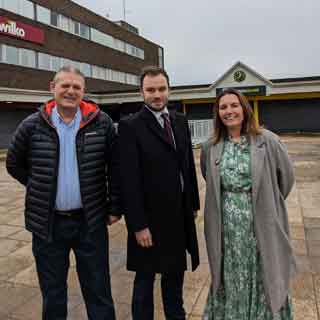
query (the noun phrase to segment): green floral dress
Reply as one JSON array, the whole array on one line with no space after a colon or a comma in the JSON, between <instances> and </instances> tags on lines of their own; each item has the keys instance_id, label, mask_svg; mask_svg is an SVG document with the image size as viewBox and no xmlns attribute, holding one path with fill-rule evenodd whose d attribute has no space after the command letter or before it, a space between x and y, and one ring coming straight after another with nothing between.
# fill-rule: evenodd
<instances>
[{"instance_id":1,"label":"green floral dress","mask_svg":"<svg viewBox=\"0 0 320 320\"><path fill-rule=\"evenodd\" d=\"M291 303L289 299L276 316L272 316L266 301L264 291L260 257L257 250L257 244L254 232L252 209L251 186L252 186L250 166L250 147L245 136L241 136L240 142L234 142L226 138L221 164L221 180L222 212L223 234L223 259L222 278L220 287L215 297L210 291L203 320L293 320Z\"/></svg>"}]
</instances>

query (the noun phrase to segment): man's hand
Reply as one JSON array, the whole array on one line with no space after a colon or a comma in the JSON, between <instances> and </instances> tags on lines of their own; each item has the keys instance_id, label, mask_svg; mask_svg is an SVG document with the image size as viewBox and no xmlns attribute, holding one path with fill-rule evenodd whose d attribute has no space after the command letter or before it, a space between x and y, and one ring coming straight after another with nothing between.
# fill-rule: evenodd
<instances>
[{"instance_id":1,"label":"man's hand","mask_svg":"<svg viewBox=\"0 0 320 320\"><path fill-rule=\"evenodd\" d=\"M114 224L115 223L119 220L120 220L121 217L112 215L109 215L108 218L107 224L110 225Z\"/></svg>"},{"instance_id":2,"label":"man's hand","mask_svg":"<svg viewBox=\"0 0 320 320\"><path fill-rule=\"evenodd\" d=\"M140 231L136 232L135 231L135 236L137 241L139 245L143 247L148 248L152 246L153 246L152 237L151 233L150 232L149 228L146 228Z\"/></svg>"}]
</instances>

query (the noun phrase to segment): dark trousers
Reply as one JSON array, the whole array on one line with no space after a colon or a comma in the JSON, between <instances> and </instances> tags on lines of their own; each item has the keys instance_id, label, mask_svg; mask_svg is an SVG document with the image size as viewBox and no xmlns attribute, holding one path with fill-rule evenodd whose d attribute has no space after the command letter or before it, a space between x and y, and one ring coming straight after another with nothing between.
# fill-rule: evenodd
<instances>
[{"instance_id":1,"label":"dark trousers","mask_svg":"<svg viewBox=\"0 0 320 320\"><path fill-rule=\"evenodd\" d=\"M155 274L153 273L141 272L137 272L135 278L134 283L132 305L132 320L154 320L154 302L153 293ZM165 315L167 320L185 319L185 312L183 306L183 287L184 271L176 273L166 273L161 275L161 287L162 297Z\"/></svg>"},{"instance_id":2,"label":"dark trousers","mask_svg":"<svg viewBox=\"0 0 320 320\"><path fill-rule=\"evenodd\" d=\"M75 217L67 217L55 215L55 220L53 234L53 241L49 243L34 235L33 238L33 253L35 258L38 277L43 299L43 320L65 320L67 317L67 280L69 265L69 256L71 248L74 251L78 276L87 311L89 320L115 320L115 314L113 301L111 293L108 256L107 252L108 248L108 240L106 226L102 225L99 229L95 230L92 234L88 234L85 220L83 216Z\"/></svg>"}]
</instances>

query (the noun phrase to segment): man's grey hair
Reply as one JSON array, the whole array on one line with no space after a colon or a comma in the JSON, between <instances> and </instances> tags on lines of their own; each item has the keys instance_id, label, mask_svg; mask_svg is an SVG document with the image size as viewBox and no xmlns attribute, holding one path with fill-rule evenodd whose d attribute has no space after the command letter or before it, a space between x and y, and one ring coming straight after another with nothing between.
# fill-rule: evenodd
<instances>
[{"instance_id":1,"label":"man's grey hair","mask_svg":"<svg viewBox=\"0 0 320 320\"><path fill-rule=\"evenodd\" d=\"M53 79L54 83L55 82L58 80L59 74L64 72L67 73L73 73L77 75L78 75L83 78L83 79L85 83L85 75L77 68L73 66L69 65L64 65L66 66L61 67L56 73Z\"/></svg>"}]
</instances>

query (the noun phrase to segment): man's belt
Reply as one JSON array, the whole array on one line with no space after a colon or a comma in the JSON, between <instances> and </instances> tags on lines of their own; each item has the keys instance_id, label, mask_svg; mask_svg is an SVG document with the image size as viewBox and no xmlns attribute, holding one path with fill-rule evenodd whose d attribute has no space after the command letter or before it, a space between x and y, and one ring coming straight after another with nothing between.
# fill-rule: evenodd
<instances>
[{"instance_id":1,"label":"man's belt","mask_svg":"<svg viewBox=\"0 0 320 320\"><path fill-rule=\"evenodd\" d=\"M62 216L71 217L80 217L83 213L83 209L81 208L77 209L67 210L55 210L55 214Z\"/></svg>"}]
</instances>

